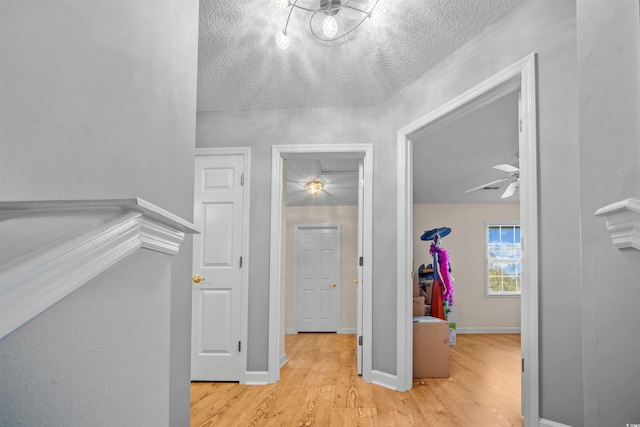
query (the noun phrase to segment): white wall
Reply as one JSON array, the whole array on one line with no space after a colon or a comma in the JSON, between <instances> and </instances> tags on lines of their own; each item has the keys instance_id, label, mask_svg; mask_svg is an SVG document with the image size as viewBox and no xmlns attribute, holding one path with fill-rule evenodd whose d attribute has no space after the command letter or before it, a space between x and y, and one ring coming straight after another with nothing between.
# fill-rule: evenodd
<instances>
[{"instance_id":1,"label":"white wall","mask_svg":"<svg viewBox=\"0 0 640 427\"><path fill-rule=\"evenodd\" d=\"M639 422L640 418L640 303L640 251L631 249L619 250L614 247L603 218L593 216L595 210L614 202L632 197L640 198L640 3L636 0L617 0L613 2L578 0L578 39L580 138L580 164L582 244L582 261L584 393L584 425L589 427L622 425Z\"/></svg>"},{"instance_id":2,"label":"white wall","mask_svg":"<svg viewBox=\"0 0 640 427\"><path fill-rule=\"evenodd\" d=\"M482 329L509 330L520 327L520 297L486 297L486 221L519 221L519 203L452 203L450 204L415 204L413 213L414 223L414 264L416 268L423 264L433 263L429 251L431 242L421 241L420 237L425 231L446 226L451 228L452 232L442 240L442 245L449 253L453 276L455 280L455 300L457 329Z\"/></svg>"},{"instance_id":3,"label":"white wall","mask_svg":"<svg viewBox=\"0 0 640 427\"><path fill-rule=\"evenodd\" d=\"M300 207L286 207L286 254L285 259L286 295L285 309L286 315L286 329L296 330L294 305L295 299L294 254L294 229L296 224L324 223L341 224L341 244L340 309L341 307L339 330L351 329L355 330L357 326L357 289L353 282L357 277L357 242L358 206L300 206Z\"/></svg>"},{"instance_id":4,"label":"white wall","mask_svg":"<svg viewBox=\"0 0 640 427\"><path fill-rule=\"evenodd\" d=\"M42 200L122 198L141 197L187 220L192 220L198 28L198 0L130 1L1 0L0 5L0 93L0 200ZM170 409L172 425L186 425L189 417L191 266L191 238L186 238L173 264L171 298L171 393ZM146 399L131 389L123 391L136 399ZM97 384L109 380L98 375L94 379Z\"/></svg>"}]
</instances>

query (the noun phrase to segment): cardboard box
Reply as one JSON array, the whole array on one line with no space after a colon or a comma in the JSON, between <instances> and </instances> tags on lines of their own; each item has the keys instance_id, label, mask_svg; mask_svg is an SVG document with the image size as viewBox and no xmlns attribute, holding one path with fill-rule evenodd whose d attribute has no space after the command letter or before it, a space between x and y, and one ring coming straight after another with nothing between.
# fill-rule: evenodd
<instances>
[{"instance_id":1,"label":"cardboard box","mask_svg":"<svg viewBox=\"0 0 640 427\"><path fill-rule=\"evenodd\" d=\"M427 304L431 304L432 296L432 290L433 280L429 280L423 279L420 282L419 287L424 290L424 292L426 295L426 302Z\"/></svg>"},{"instance_id":2,"label":"cardboard box","mask_svg":"<svg viewBox=\"0 0 640 427\"><path fill-rule=\"evenodd\" d=\"M425 316L426 311L425 302L425 298L423 297L413 297L413 316Z\"/></svg>"},{"instance_id":3,"label":"cardboard box","mask_svg":"<svg viewBox=\"0 0 640 427\"><path fill-rule=\"evenodd\" d=\"M413 282L413 297L419 297L420 295L419 279L418 275L414 273Z\"/></svg>"},{"instance_id":4,"label":"cardboard box","mask_svg":"<svg viewBox=\"0 0 640 427\"><path fill-rule=\"evenodd\" d=\"M438 378L450 376L450 360L449 327L448 322L440 319L428 316L414 317L413 330L413 378Z\"/></svg>"}]
</instances>

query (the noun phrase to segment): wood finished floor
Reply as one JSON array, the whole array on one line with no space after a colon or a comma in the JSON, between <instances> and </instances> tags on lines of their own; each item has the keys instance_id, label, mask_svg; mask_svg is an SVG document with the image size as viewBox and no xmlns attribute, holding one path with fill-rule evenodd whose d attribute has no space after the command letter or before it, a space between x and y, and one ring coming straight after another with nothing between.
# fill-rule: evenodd
<instances>
[{"instance_id":1,"label":"wood finished floor","mask_svg":"<svg viewBox=\"0 0 640 427\"><path fill-rule=\"evenodd\" d=\"M451 347L451 377L441 379L415 379L411 391L399 392L363 382L356 372L355 335L319 334L286 335L285 348L289 362L282 368L280 383L263 386L247 386L234 383L193 382L191 386L191 427L217 426L232 427L264 426L327 427L366 426L471 426L476 427L523 426L523 419L520 415L520 335L457 335L457 345Z\"/></svg>"}]
</instances>

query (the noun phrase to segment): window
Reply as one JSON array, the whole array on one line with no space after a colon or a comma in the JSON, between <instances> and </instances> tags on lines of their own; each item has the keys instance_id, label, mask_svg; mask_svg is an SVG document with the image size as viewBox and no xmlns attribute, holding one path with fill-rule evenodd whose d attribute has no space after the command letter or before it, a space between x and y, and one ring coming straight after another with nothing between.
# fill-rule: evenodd
<instances>
[{"instance_id":1,"label":"window","mask_svg":"<svg viewBox=\"0 0 640 427\"><path fill-rule=\"evenodd\" d=\"M521 295L521 249L520 226L519 224L490 223L487 226L487 296Z\"/></svg>"}]
</instances>

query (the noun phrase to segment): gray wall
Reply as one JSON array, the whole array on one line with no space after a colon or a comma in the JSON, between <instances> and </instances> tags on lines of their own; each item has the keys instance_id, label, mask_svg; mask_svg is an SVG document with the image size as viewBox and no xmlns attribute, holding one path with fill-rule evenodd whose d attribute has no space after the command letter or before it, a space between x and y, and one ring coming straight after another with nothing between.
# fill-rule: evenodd
<instances>
[{"instance_id":1,"label":"gray wall","mask_svg":"<svg viewBox=\"0 0 640 427\"><path fill-rule=\"evenodd\" d=\"M169 398L170 290L171 256L144 249L140 249L5 337L0 342L0 426L54 427L83 426L169 426Z\"/></svg>"},{"instance_id":2,"label":"gray wall","mask_svg":"<svg viewBox=\"0 0 640 427\"><path fill-rule=\"evenodd\" d=\"M335 144L356 143L375 143L377 139L375 124L378 120L377 109L347 108L279 110L217 113L203 112L197 114L196 147L252 147L251 158L251 197L249 289L248 356L247 368L251 371L266 371L268 367L268 316L270 256L268 250L270 239L270 209L271 145L331 143ZM374 258L374 278L386 264L380 264ZM374 199L374 215L380 204L381 197Z\"/></svg>"},{"instance_id":3,"label":"gray wall","mask_svg":"<svg viewBox=\"0 0 640 427\"><path fill-rule=\"evenodd\" d=\"M585 409L584 426L613 426L639 422L640 418L640 303L640 251L631 249L619 250L614 247L605 226L604 219L593 215L596 210L611 203L633 197L640 199L640 7L638 0L619 0L612 2L578 0L577 4L578 42L580 137L580 163L582 247L584 402Z\"/></svg>"},{"instance_id":4,"label":"gray wall","mask_svg":"<svg viewBox=\"0 0 640 427\"><path fill-rule=\"evenodd\" d=\"M542 417L573 426L582 424L582 371L580 255L579 220L580 216L578 152L576 34L576 6L573 0L530 1L519 7L453 54L397 95L383 107L387 121L383 134L385 143L383 156L395 159L394 134L396 130L434 109L530 53L537 52L538 96L539 257L540 321L540 413ZM394 363L395 354L388 350L387 358ZM396 220L390 216L379 220L385 222ZM448 159L433 159L440 162Z\"/></svg>"},{"instance_id":5,"label":"gray wall","mask_svg":"<svg viewBox=\"0 0 640 427\"><path fill-rule=\"evenodd\" d=\"M73 2L66 1L2 0L0 4L0 52L1 58L0 89L0 200L41 200L121 198L141 197L187 220L192 220L193 198L193 150L194 146L197 64L198 0L149 2L144 0ZM175 260L172 274L171 371L171 417L173 425L187 424L189 415L190 305L191 239L187 238Z\"/></svg>"},{"instance_id":6,"label":"gray wall","mask_svg":"<svg viewBox=\"0 0 640 427\"><path fill-rule=\"evenodd\" d=\"M579 169L576 39L576 6L574 0L528 1L471 41L377 109L335 109L220 113L198 113L197 146L253 146L252 212L266 212L269 207L270 145L326 142L374 142L374 198L373 369L392 374L396 374L396 269L395 260L396 236L396 131L532 52L538 53L539 182L540 280L540 357L541 417L576 426L583 423L582 313L581 301ZM268 254L260 249L268 244L269 217L253 214L251 228L250 327L249 370L266 369L267 360ZM323 118L335 118L329 130L323 126Z\"/></svg>"}]
</instances>

